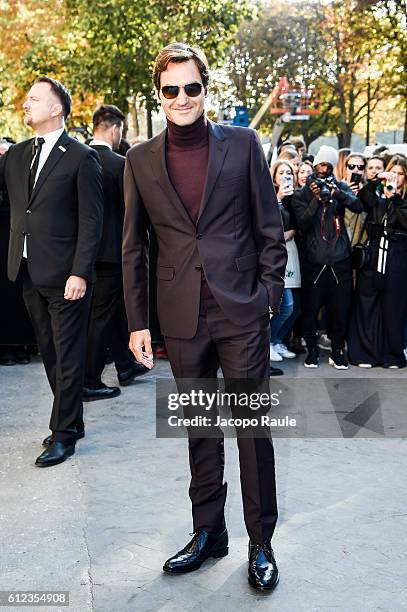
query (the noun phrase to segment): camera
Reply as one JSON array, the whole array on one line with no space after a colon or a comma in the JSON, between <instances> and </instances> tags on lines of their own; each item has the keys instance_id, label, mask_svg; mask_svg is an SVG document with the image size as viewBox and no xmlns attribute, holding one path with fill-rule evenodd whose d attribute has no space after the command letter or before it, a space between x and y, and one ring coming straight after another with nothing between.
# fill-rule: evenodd
<instances>
[{"instance_id":1,"label":"camera","mask_svg":"<svg viewBox=\"0 0 407 612\"><path fill-rule=\"evenodd\" d=\"M306 183L309 187L314 183L320 190L320 198L322 202L327 202L330 200L332 191L336 186L335 178L333 176L329 176L325 178L317 178L314 174L310 174L306 179Z\"/></svg>"}]
</instances>

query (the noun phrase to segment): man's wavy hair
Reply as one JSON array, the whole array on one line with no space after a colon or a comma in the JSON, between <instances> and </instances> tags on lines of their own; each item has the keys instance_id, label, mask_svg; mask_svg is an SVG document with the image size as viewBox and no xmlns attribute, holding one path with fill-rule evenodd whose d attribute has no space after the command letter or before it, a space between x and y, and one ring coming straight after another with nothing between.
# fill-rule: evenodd
<instances>
[{"instance_id":1,"label":"man's wavy hair","mask_svg":"<svg viewBox=\"0 0 407 612\"><path fill-rule=\"evenodd\" d=\"M158 92L160 89L160 75L167 69L169 62L180 63L186 62L190 60L194 61L200 73L203 85L206 93L209 83L209 67L207 58L205 54L200 48L191 46L182 42L175 42L168 45L161 50L156 57L153 72L153 83Z\"/></svg>"}]
</instances>

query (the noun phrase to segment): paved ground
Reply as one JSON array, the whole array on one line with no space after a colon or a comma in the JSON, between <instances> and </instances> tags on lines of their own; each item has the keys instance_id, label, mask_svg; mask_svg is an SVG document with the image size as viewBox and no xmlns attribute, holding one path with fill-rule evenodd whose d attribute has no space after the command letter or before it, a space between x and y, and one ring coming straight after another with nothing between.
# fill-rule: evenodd
<instances>
[{"instance_id":1,"label":"paved ground","mask_svg":"<svg viewBox=\"0 0 407 612\"><path fill-rule=\"evenodd\" d=\"M231 538L229 557L210 562L199 571L183 577L164 576L161 569L164 560L184 544L191 529L188 489L188 469L185 439L155 439L155 375L169 376L167 363L160 363L155 371L124 390L120 398L86 405L87 436L78 443L75 456L60 466L41 470L32 466L47 430L51 398L40 361L28 365L0 369L0 589L27 590L70 590L70 610L76 612L218 611L261 610L284 612L354 612L407 610L407 557L405 547L407 522L407 444L405 439L279 439L275 440L280 518L274 544L282 581L271 596L254 593L246 583L246 533L243 525L235 440L226 440L228 493L227 520ZM286 371L295 376L313 378L317 390L320 376L357 377L407 381L407 371L392 372L377 370L369 373L353 368L349 373L334 372L325 365L316 372L306 371L298 361L284 363ZM114 372L110 365L106 372L105 382L115 384Z\"/></svg>"}]
</instances>

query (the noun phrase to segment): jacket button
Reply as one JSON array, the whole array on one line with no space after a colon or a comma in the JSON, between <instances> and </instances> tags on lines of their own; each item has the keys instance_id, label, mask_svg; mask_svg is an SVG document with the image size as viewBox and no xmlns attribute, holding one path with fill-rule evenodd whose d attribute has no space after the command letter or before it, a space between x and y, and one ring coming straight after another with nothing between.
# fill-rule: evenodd
<instances>
[{"instance_id":1,"label":"jacket button","mask_svg":"<svg viewBox=\"0 0 407 612\"><path fill-rule=\"evenodd\" d=\"M31 214L31 210L29 209L27 209L26 212L27 214Z\"/></svg>"},{"instance_id":2,"label":"jacket button","mask_svg":"<svg viewBox=\"0 0 407 612\"><path fill-rule=\"evenodd\" d=\"M196 234L196 238L197 240L201 240L203 236L202 234Z\"/></svg>"},{"instance_id":3,"label":"jacket button","mask_svg":"<svg viewBox=\"0 0 407 612\"><path fill-rule=\"evenodd\" d=\"M200 271L202 271L202 267L200 264L199 266L195 266L195 270Z\"/></svg>"}]
</instances>

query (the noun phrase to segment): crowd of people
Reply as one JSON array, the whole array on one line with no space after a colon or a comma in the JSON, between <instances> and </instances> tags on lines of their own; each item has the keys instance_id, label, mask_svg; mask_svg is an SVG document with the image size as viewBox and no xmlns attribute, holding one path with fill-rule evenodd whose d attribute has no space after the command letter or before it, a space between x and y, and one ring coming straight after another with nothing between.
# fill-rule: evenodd
<instances>
[{"instance_id":1,"label":"crowd of people","mask_svg":"<svg viewBox=\"0 0 407 612\"><path fill-rule=\"evenodd\" d=\"M298 136L279 145L277 156L270 169L280 208L288 254L285 283L280 312L271 319L270 359L272 364L305 353L304 367L314 368L319 366L319 349L331 351L329 361L336 369L348 369L348 362L363 368L378 366L389 368L404 367L407 357L407 296L402 276L407 264L407 158L400 153L392 156L386 148L380 146L369 158L351 150L322 146L315 157L307 153L305 142ZM7 243L9 223L6 195L2 192L0 199L2 242L0 271L7 325L2 325L0 341L0 365L28 364L36 349L34 335L21 298L21 286L11 284L6 278ZM114 334L113 341L102 350L98 345L98 388L103 388L101 382L102 362L111 360L111 353L118 352ZM152 299L151 315L157 356L166 357ZM120 338L123 347L125 325L123 305ZM12 142L5 140L0 144L0 154L4 154ZM152 260L156 259L156 243L151 240ZM271 366L271 375L279 375L283 371ZM128 362L121 372L136 369ZM90 344L92 340L94 324L90 325ZM127 142L122 140L114 147L125 146ZM151 282L151 291L154 298L155 288ZM121 361L126 361L121 347ZM118 366L118 378L122 377Z\"/></svg>"},{"instance_id":2,"label":"crowd of people","mask_svg":"<svg viewBox=\"0 0 407 612\"><path fill-rule=\"evenodd\" d=\"M363 368L380 367L397 369L405 366L407 355L407 294L404 276L407 269L407 159L403 154L392 155L381 146L368 158L353 150L321 146L315 157L307 154L304 141L299 137L280 144L277 157L271 167L271 173L283 219L288 258L281 312L272 320L270 357L272 362L294 357L300 352L307 352L303 366L310 368L319 367L319 348L330 349L329 363L337 369L348 369L348 362Z\"/></svg>"},{"instance_id":3,"label":"crowd of people","mask_svg":"<svg viewBox=\"0 0 407 612\"><path fill-rule=\"evenodd\" d=\"M329 363L337 369L348 369L348 362L363 368L375 367L398 368L405 366L407 355L407 296L403 276L407 261L407 158L400 153L393 155L384 147L378 147L369 158L348 148L336 150L332 147L322 146L315 157L307 153L305 142L301 137L294 137L280 145L270 170L281 213L288 255L284 289L280 312L271 319L270 370L271 376L284 373L273 364L306 352L304 367L312 368L319 367L320 349L330 351ZM9 215L6 194L0 192L1 237L0 276L5 314L0 332L0 365L27 364L36 352L35 337L21 298L21 285L9 283L6 276ZM124 305L121 301L120 336L113 334L106 347L97 346L97 358L88 357L89 370L96 359L98 374L90 373L84 390L92 398L89 388L105 389L101 382L102 365L114 359L120 381L137 369L124 348L126 333ZM155 356L166 358L166 353L157 318L155 303L155 272L150 273L152 299L150 308ZM98 318L95 291L93 313L89 329L89 344L94 343L94 322ZM115 152L123 153L131 146L123 139L113 143ZM153 235L150 245L153 267L157 257L157 245ZM5 139L0 143L0 156L6 152L13 141ZM112 230L120 233L121 221L110 219L105 224L106 228L113 221ZM110 305L111 317L118 310L116 299ZM115 120L124 123L124 117L119 110ZM101 276L106 279L112 272L103 270ZM116 388L104 396L109 397L120 391ZM103 145L96 145L99 154L103 154ZM99 142L95 135L87 143ZM123 162L118 172L124 173Z\"/></svg>"}]
</instances>

